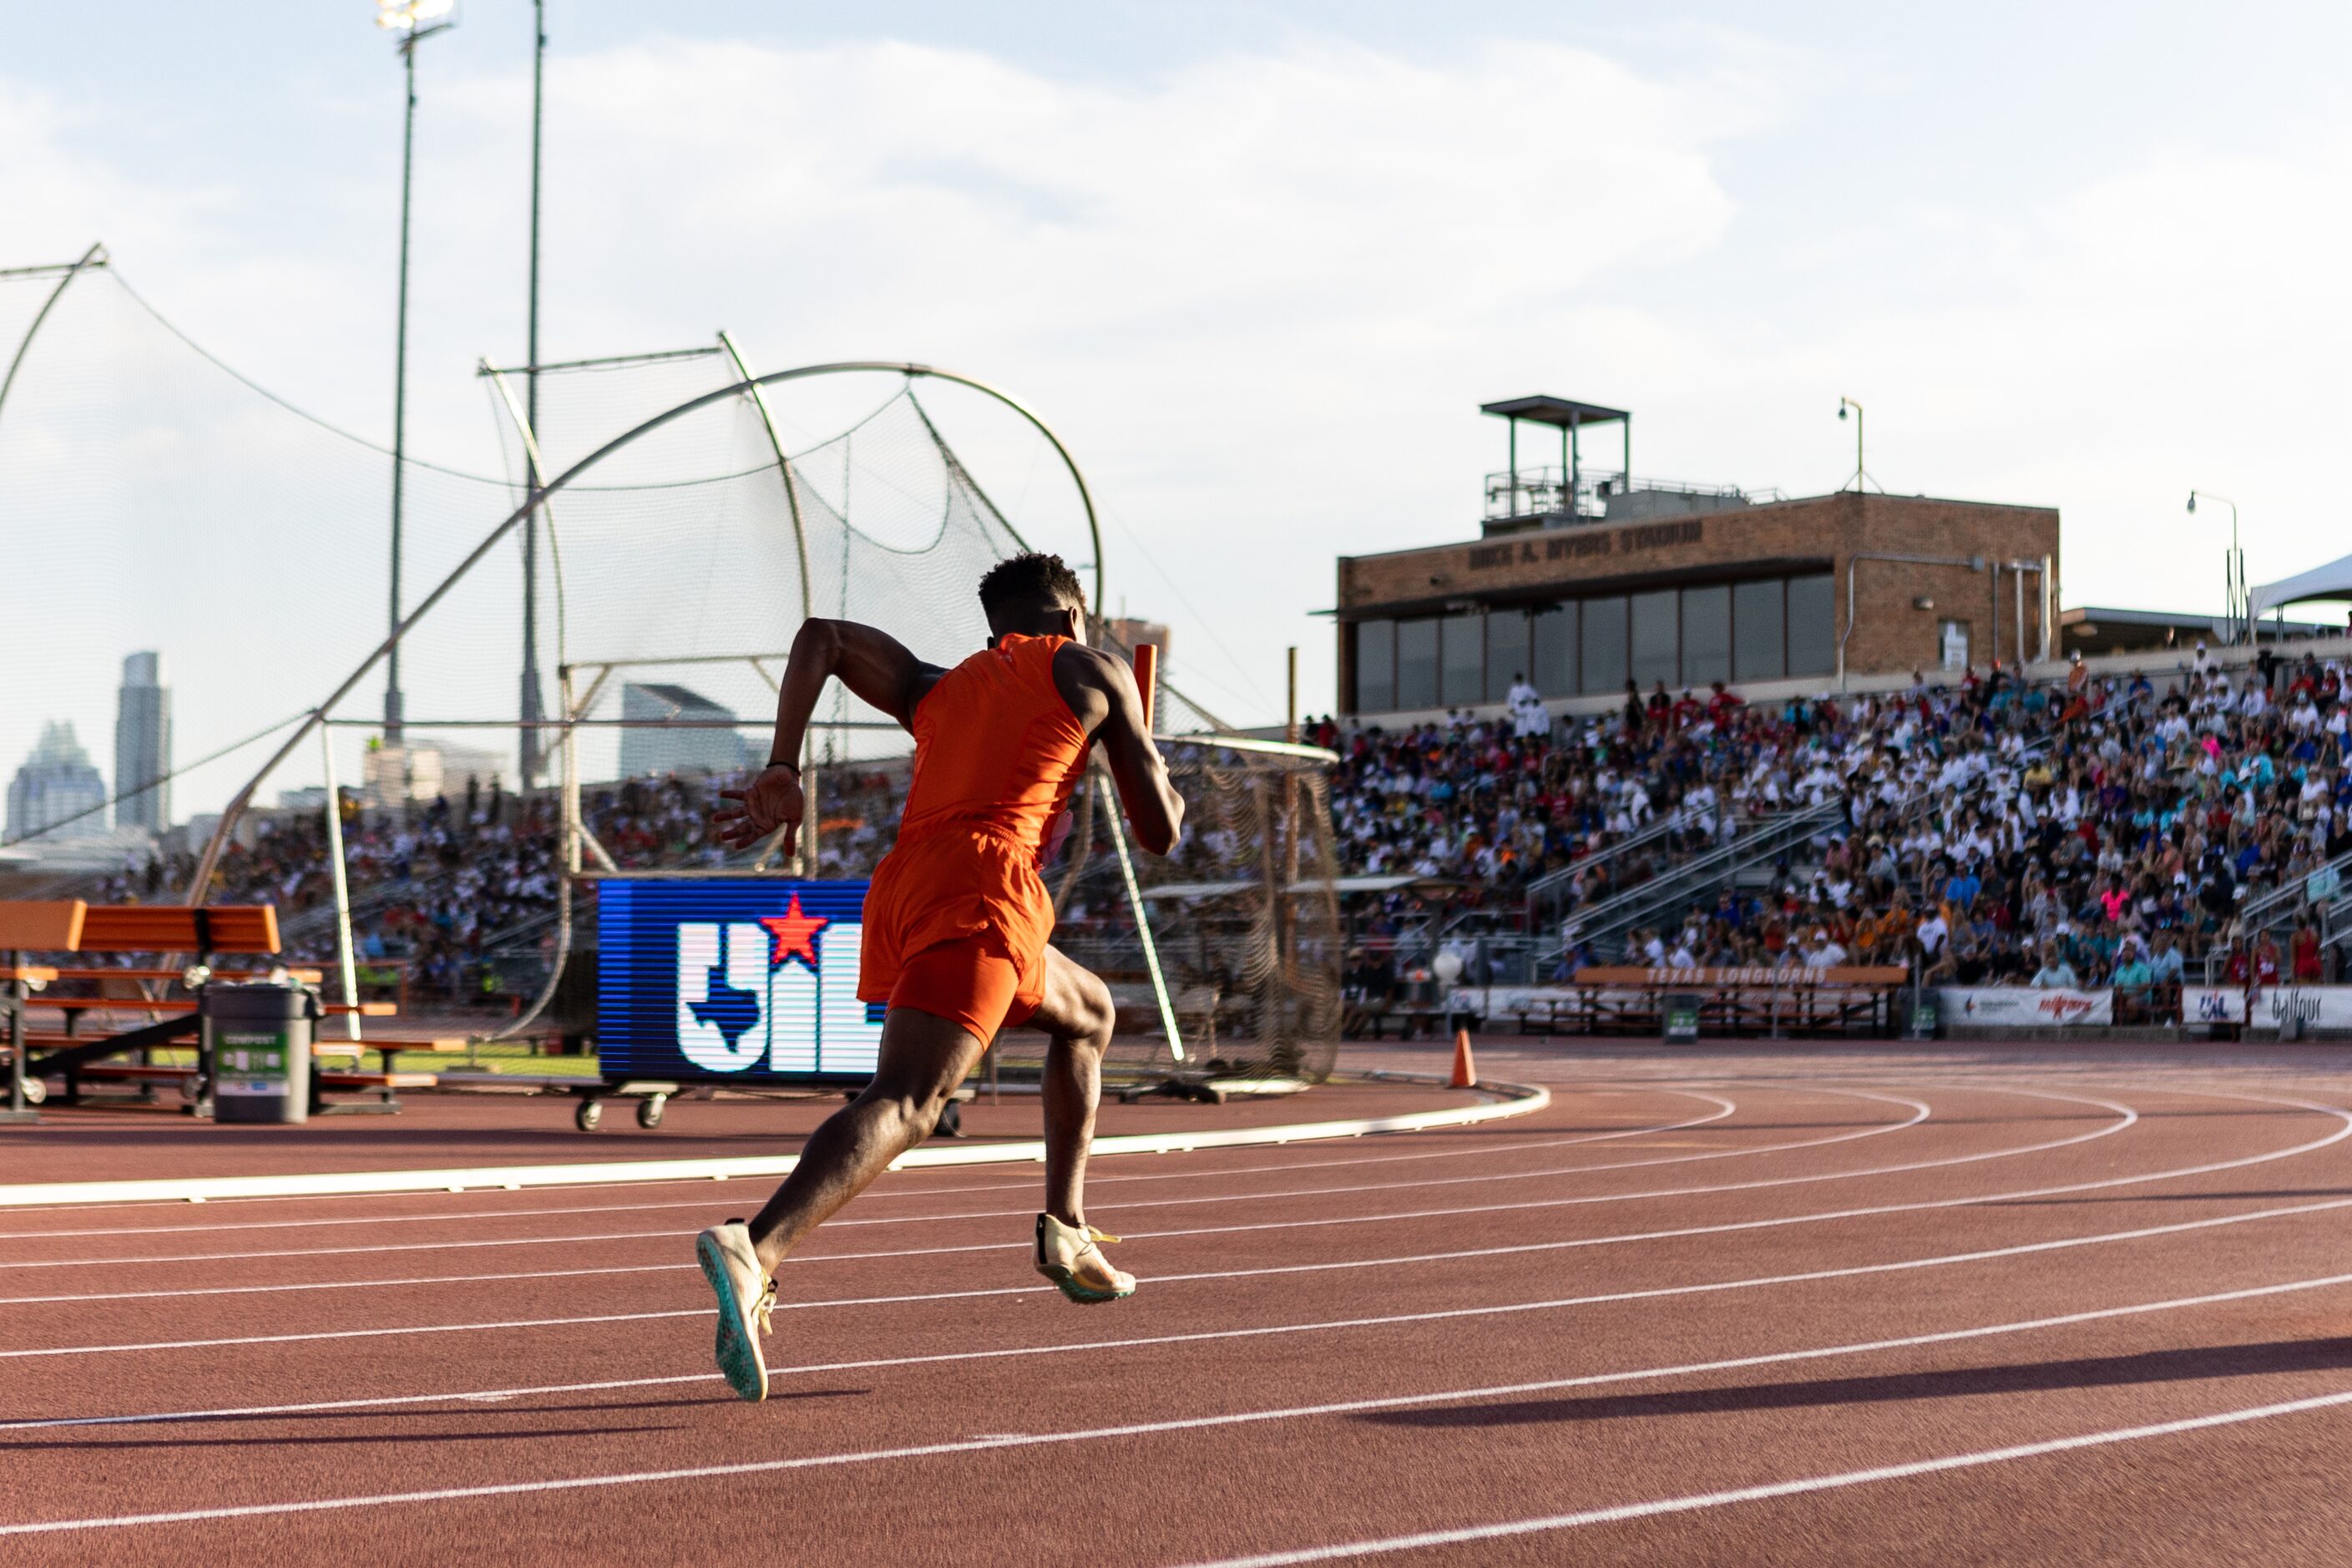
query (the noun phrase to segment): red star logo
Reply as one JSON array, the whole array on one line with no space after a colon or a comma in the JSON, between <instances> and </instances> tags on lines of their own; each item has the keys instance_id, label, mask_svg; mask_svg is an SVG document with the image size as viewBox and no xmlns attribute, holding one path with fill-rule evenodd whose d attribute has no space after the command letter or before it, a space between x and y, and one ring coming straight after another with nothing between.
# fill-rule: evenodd
<instances>
[{"instance_id":1,"label":"red star logo","mask_svg":"<svg viewBox=\"0 0 2352 1568\"><path fill-rule=\"evenodd\" d=\"M830 919L804 914L797 892L792 898L786 914L777 917L763 917L759 922L772 933L771 969L782 967L789 959L799 957L814 972L818 963L814 942L815 935L831 922Z\"/></svg>"}]
</instances>

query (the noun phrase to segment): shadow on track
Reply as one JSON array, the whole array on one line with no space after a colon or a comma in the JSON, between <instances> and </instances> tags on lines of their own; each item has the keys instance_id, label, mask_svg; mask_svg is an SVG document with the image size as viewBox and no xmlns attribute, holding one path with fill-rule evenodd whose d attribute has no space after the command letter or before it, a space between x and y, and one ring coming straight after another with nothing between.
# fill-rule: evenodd
<instances>
[{"instance_id":1,"label":"shadow on track","mask_svg":"<svg viewBox=\"0 0 2352 1568\"><path fill-rule=\"evenodd\" d=\"M1369 1424L1420 1428L1478 1428L1610 1419L1699 1415L2042 1392L2299 1373L2342 1371L2352 1367L2352 1337L2200 1347L2116 1356L1781 1384L1754 1384L1642 1394L1603 1395L1370 1413L1357 1418Z\"/></svg>"}]
</instances>

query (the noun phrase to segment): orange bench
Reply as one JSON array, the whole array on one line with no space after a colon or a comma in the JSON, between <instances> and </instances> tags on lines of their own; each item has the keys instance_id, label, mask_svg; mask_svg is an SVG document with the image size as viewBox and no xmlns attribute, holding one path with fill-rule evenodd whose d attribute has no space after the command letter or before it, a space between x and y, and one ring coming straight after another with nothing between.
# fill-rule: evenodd
<instances>
[{"instance_id":1,"label":"orange bench","mask_svg":"<svg viewBox=\"0 0 2352 1568\"><path fill-rule=\"evenodd\" d=\"M269 970L211 970L219 952L276 954L280 945L275 906L204 906L138 905L92 908L79 900L0 901L0 982L5 982L9 1039L9 1100L0 1118L30 1121L26 1082L63 1075L68 1099L77 1098L83 1077L145 1083L188 1076L186 1069L105 1060L200 1035L199 998L157 996L31 997L32 989L60 980L185 982L181 969L28 966L26 952L191 953L212 979L266 977ZM392 1072L392 1051L403 1047L388 1044L380 1073L330 1072L312 1075L314 1113L336 1110L397 1110L396 1088L432 1087L434 1075ZM118 1010L174 1015L140 1027L87 1040L77 1038L79 1019L88 1013ZM35 1005L62 1014L66 1039L36 1058L26 1016ZM327 1107L316 1101L323 1087L376 1088L382 1099L373 1104ZM394 1003L331 1004L325 1012L375 1016L396 1016ZM204 1089L191 1111L204 1112L211 1074L201 1047L195 1073ZM319 971L289 972L315 984ZM329 1046L322 1054L356 1054Z\"/></svg>"}]
</instances>

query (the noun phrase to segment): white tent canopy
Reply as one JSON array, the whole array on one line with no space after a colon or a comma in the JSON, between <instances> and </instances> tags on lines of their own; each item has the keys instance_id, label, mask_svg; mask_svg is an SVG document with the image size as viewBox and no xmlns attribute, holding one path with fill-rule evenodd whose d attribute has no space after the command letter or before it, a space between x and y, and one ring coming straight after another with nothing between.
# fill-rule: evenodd
<instances>
[{"instance_id":1,"label":"white tent canopy","mask_svg":"<svg viewBox=\"0 0 2352 1568\"><path fill-rule=\"evenodd\" d=\"M2252 586L2250 592L2250 613L2257 619L2273 608L2312 599L2352 600L2352 554L2278 582Z\"/></svg>"}]
</instances>

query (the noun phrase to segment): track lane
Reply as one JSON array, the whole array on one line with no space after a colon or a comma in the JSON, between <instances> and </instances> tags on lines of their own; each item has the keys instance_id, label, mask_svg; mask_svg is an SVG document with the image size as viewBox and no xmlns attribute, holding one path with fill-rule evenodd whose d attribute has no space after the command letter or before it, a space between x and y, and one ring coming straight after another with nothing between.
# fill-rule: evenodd
<instances>
[{"instance_id":1,"label":"track lane","mask_svg":"<svg viewBox=\"0 0 2352 1568\"><path fill-rule=\"evenodd\" d=\"M1205 1282L1227 1294L1243 1288L1284 1291L1292 1288L1278 1269L1349 1280L1369 1267L1383 1270L1381 1289L1391 1295L1415 1288L1409 1276L1415 1272L1456 1273L1480 1263L1511 1262L1534 1254L1640 1241L1684 1241L1686 1253L1659 1259L1656 1268L1698 1268L1709 1255L1709 1237L1821 1217L1845 1217L1846 1210L1834 1215L1769 1220L1721 1222L1713 1226L1536 1242L1514 1240L1477 1248L1450 1247L1380 1258L1340 1258L1303 1264L1246 1263L1232 1269L1164 1270L1150 1300L1161 1303L1184 1288ZM431 1328L397 1322L301 1331L296 1339L275 1343L268 1375L290 1375L296 1369L284 1363L287 1344L321 1344L341 1357L341 1344L352 1341L398 1341L404 1359L432 1358L404 1329L419 1328L419 1332L476 1336L497 1333L490 1323L528 1323L531 1329L558 1331L615 1322L692 1321L699 1314L698 1288L691 1286L638 1314L572 1311L572 1323L520 1313ZM945 1290L909 1290L912 1280L893 1280L899 1288L879 1295L830 1292L826 1296L790 1304L792 1312L828 1312L837 1308L915 1308L909 1321L892 1323L893 1333L921 1333L930 1316L922 1309L942 1300L961 1300L978 1304L1044 1300L1044 1292L1017 1271L1019 1284L974 1287L963 1280ZM246 1346L212 1346L234 1363L247 1360ZM19 1356L13 1370L20 1385L33 1365ZM1935 1200L1924 1206L1942 1208L1982 1199ZM153 1342L162 1347L178 1346L181 1336L164 1335ZM1913 1212L1919 1205L1887 1207L1885 1213ZM2054 1226L2062 1222L2054 1210L2044 1220ZM2087 1184L2095 1187L2115 1184L2108 1179ZM1873 1244L1864 1237L1854 1244L1866 1249ZM2276 1155L2258 1153L2248 1158L2261 1161ZM2145 1173L2126 1181L2152 1179Z\"/></svg>"},{"instance_id":2,"label":"track lane","mask_svg":"<svg viewBox=\"0 0 2352 1568\"><path fill-rule=\"evenodd\" d=\"M895 1426L918 1426L929 1431L953 1426L957 1415L983 1410L1013 1426L1034 1428L1061 1409L1049 1398L1075 1375L1093 1384L1108 1376L1118 1392L1139 1384L1163 1411L1154 1420L1191 1420L1185 1413L1166 1414L1190 1396L1195 1412L1203 1394L1255 1383L1265 1388L1351 1375L1393 1376L1397 1368L1420 1367L1435 1372L1478 1363L1506 1373L1530 1355L1582 1354L1593 1348L1641 1348L1668 1335L1721 1342L1767 1336L1799 1323L1828 1325L1873 1320L1900 1326L1899 1319L1940 1315L1948 1319L1963 1309L1982 1312L1985 1290L2021 1305L2077 1292L2086 1286L2136 1284L2143 1288L2151 1270L2206 1269L2224 1281L2241 1280L2263 1263L2274 1244L2215 1247L2215 1236L2242 1236L2269 1226L2333 1226L2326 1233L2338 1245L2352 1230L2330 1212L2263 1218L2074 1248L2057 1268L2024 1256L1994 1267L1991 1259L1943 1266L1951 1285L1924 1289L1857 1289L1853 1279L1791 1282L1757 1289L1753 1297L1772 1296L1775 1307L1759 1319L1750 1306L1735 1310L1675 1308L1671 1318L1661 1317L1661 1298L1598 1302L1570 1308L1536 1308L1516 1314L1519 1327L1486 1323L1475 1344L1464 1344L1464 1322L1505 1317L1503 1293L1512 1286L1525 1288L1530 1258L1506 1232L1528 1224L1525 1212L1496 1210L1478 1216L1391 1216L1405 1231L1435 1226L1463 1233L1465 1239L1488 1240L1498 1249L1484 1259L1456 1259L1445 1268L1382 1279L1381 1295L1436 1302L1450 1289L1475 1299L1462 1304L1481 1315L1475 1319L1428 1319L1417 1324L1365 1324L1356 1329L1302 1330L1287 1336L1262 1332L1256 1315L1279 1303L1284 1292L1221 1288L1211 1310L1237 1331L1234 1342L1202 1363L1200 1342L1170 1342L1092 1352L1115 1364L1085 1373L1045 1373L1021 1370L1014 1363L1024 1358L1003 1357L1005 1366L971 1379L955 1363L858 1366L855 1355L811 1363L810 1380L853 1380L807 1391L817 1397L804 1409L752 1410L710 1401L689 1384L668 1391L688 1402L673 1405L654 1387L608 1390L602 1400L572 1401L563 1408L539 1408L527 1396L477 1408L478 1401L435 1410L415 1424L354 1418L354 1426L290 1422L262 1429L226 1447L177 1441L163 1447L97 1448L79 1462L111 1455L175 1454L202 1464L207 1453L241 1455L240 1464L259 1458L267 1468L255 1481L274 1478L289 1485L331 1487L348 1470L319 1469L320 1456L338 1456L346 1467L355 1459L371 1470L387 1462L414 1467L419 1451L446 1444L453 1450L449 1469L478 1471L486 1459L503 1469L536 1463L550 1434L564 1432L566 1450L586 1457L604 1453L641 1463L646 1454L740 1447L741 1441L773 1442L813 1435L805 1429L810 1421L828 1429L856 1426L887 1437ZM1803 1196L1804 1189L1774 1187L1665 1194L1629 1201L1705 1215L1709 1210L1742 1216L1663 1228L1688 1234L1651 1238L1635 1249L1610 1246L1611 1237L1559 1237L1602 1252L1573 1252L1580 1271L1609 1258L1608 1271L1632 1280L1636 1274L1669 1288L1711 1264L1717 1281L1724 1277L1724 1264L1768 1257L1788 1246L1789 1224L1811 1224L1801 1235L1805 1257L1828 1258L1840 1253L1860 1255L1904 1240L1902 1215L1932 1226L1938 1240L1954 1237L1956 1226L1998 1233L2034 1234L2081 1225L2085 1216L2076 1202L2033 1204L2031 1194L2109 1193L2113 1203L2135 1215L2170 1197L2218 1200L2196 1194L2117 1192L2119 1186L2243 1187L2222 1180L2230 1172L2252 1164L2315 1155L2320 1162L2342 1157L2327 1154L2328 1138L2236 1160L2198 1159L2166 1176L2133 1172L2116 1175L2110 1162L2137 1164L2143 1154L2207 1151L2214 1127L2226 1142L2252 1137L2251 1114L2189 1121L2188 1098L2171 1100L2182 1112L2168 1121L2149 1110L2131 1137L2023 1156L2035 1168L2068 1167L2066 1174L2105 1170L2076 1184L2045 1182L2042 1187L1969 1193L1874 1208L1865 1223L1839 1226L1762 1210ZM1261 1516L1270 1510L1267 1498L1282 1498L1295 1436L1273 1442L1212 1434L1200 1426L1137 1436L1138 1449L1110 1454L1118 1442L1103 1441L1105 1452L1085 1454L1077 1463L1055 1460L1056 1482L1113 1498L1100 1519L1087 1518L1066 1543L1074 1554L1164 1541L1149 1521L1120 1504L1121 1478L1139 1462L1176 1473L1230 1468L1240 1459L1253 1478L1252 1497ZM959 1500L953 1517L920 1524L905 1540L927 1540L939 1551L1007 1539L997 1529L1038 1517L1049 1505L1027 1474L1038 1468L1029 1460L1013 1460L985 1433L970 1432L940 1440L991 1446L903 1461L907 1465L948 1465L955 1478L945 1484ZM633 1515L643 1505L614 1499L583 1506L575 1500L543 1504L509 1498L495 1505L451 1500L433 1504L430 1519L394 1528L427 1530L435 1540L455 1540L489 1529L512 1530L542 1551L613 1545L613 1509ZM1346 1455L1349 1474L1382 1477L1381 1495L1391 1516L1424 1513L1444 1496L1444 1474L1427 1481L1394 1462L1391 1444L1402 1443L1427 1468L1426 1441L1413 1442L1410 1429L1357 1430L1360 1421L1330 1437L1328 1456ZM979 1329L993 1329L995 1319L954 1318L916 1302L865 1313L820 1310L842 1342L917 1352L927 1339L949 1346ZM711 1481L679 1482L679 1499L709 1498L720 1501L714 1539L748 1548L777 1522L754 1496L737 1495ZM176 1537L181 1541L244 1542L257 1551L265 1540L296 1552L321 1545L350 1526L268 1515L268 1524L239 1525L236 1534ZM897 1490L908 1480L794 1483L794 1516L849 1517L840 1512L879 1484ZM1831 1420L1835 1413L1785 1417L1793 1425L1772 1428L1769 1443L1742 1435L1733 1446L1757 1455L1795 1447L1828 1452L1835 1444L1823 1445L1813 1424ZM1929 1190L1956 1180L1968 1166L1915 1170L1891 1178L1865 1177L1874 1188ZM1513 1427L1465 1429L1475 1436L1462 1440L1464 1448L1495 1458L1495 1444L1535 1440ZM479 1341L451 1345L448 1370L482 1365L509 1358ZM1161 1245L1231 1250L1255 1247L1248 1238L1216 1234ZM1347 1343L1336 1358L1328 1352L1301 1352L1295 1342L1302 1334L1321 1334ZM677 1353L688 1366L708 1357L682 1319ZM1036 1315L1034 1300L1008 1299L1001 1306L1014 1316L1041 1323L1056 1321ZM1076 1314L1054 1307L1058 1321L1071 1325L1070 1332L1097 1332L1095 1314ZM1576 1321L1576 1330L1527 1327L1528 1320L1563 1312ZM2083 1268L2081 1260L2098 1250L2137 1261ZM204 1382L213 1370L200 1365L175 1368L172 1378ZM158 1527L151 1545L128 1550L171 1552L171 1529ZM551 1343L532 1354L573 1359L583 1347ZM1855 1426L1867 1429L1895 1408L1896 1401L1874 1411ZM2342 1113L2316 1107L2294 1114L2324 1120ZM1030 1447L1053 1436L1026 1430L1018 1442ZM2325 1296L2335 1285L2305 1284L2302 1293ZM2217 1303L2176 1309L2189 1317L2211 1310ZM2233 1297L2224 1306L2240 1310L2255 1298ZM1177 1315L1199 1318L1202 1310L1186 1301ZM870 1393L848 1392L854 1382L872 1381ZM1293 1511L1301 1521L1318 1518L1315 1509ZM1279 1239L1293 1225L1257 1234ZM1060 1345L1041 1352L1050 1360L1064 1356ZM2004 1173L2000 1165L1979 1165L1979 1173ZM1200 1555L1193 1552L1170 1552L1165 1560ZM14 1450L12 1465L29 1457L28 1449ZM1724 1293L1727 1303L1750 1299L1738 1293ZM1347 1226L1326 1227L1323 1234L1347 1234ZM605 1521L601 1536L591 1529L598 1518ZM953 1222L967 1229L988 1220ZM1320 1501L1328 1517L1328 1480ZM2002 1184L1964 1178L1972 1186ZM1360 1257L1326 1261L1360 1264ZM1294 1342L1278 1349L1274 1342L1286 1337ZM1307 1488L1301 1501L1318 1501ZM1871 1435L1883 1447L1887 1432ZM2103 1226L2116 1215L2100 1213ZM2061 1331L2045 1325L2032 1333ZM308 1500L318 1500L327 1490L314 1492Z\"/></svg>"},{"instance_id":3,"label":"track lane","mask_svg":"<svg viewBox=\"0 0 2352 1568\"><path fill-rule=\"evenodd\" d=\"M1528 1422L1514 1403L1611 1384L1712 1380L1717 1391L1698 1390L1690 1399L1721 1405L1722 1379L1764 1367L1921 1352L1897 1367L1859 1369L1864 1379L1894 1381L1969 1374L1967 1361L1946 1353L1956 1343L2012 1336L2077 1332L2091 1325L2168 1312L2189 1318L2221 1305L2242 1309L2259 1298L2243 1289L2200 1298L2136 1299L2113 1311L2092 1310L2045 1318L2022 1318L1874 1341L1810 1344L1683 1363L1636 1366L1551 1378L1475 1384L1453 1384L1352 1398L1167 1414L1137 1414L1134 1418L1057 1430L969 1435L854 1448L824 1447L763 1458L535 1478L487 1487L460 1484L385 1494L352 1491L200 1510L196 1517L217 1521L251 1508L278 1529L289 1515L350 1507L431 1509L447 1528L446 1510L499 1499L498 1517L562 1535L579 1526L553 1507L517 1506L522 1500L626 1486L664 1486L669 1506L697 1509L729 1493L708 1487L751 1475L801 1472L793 1493L796 1508L845 1509L862 1490L879 1484L897 1491L909 1486L939 1487L960 1500L958 1509L982 1541L1000 1540L984 1528L997 1512L1013 1512L1004 1490L1021 1473L1002 1468L1003 1451L1052 1447L1064 1452L1051 1469L1055 1484L1096 1489L1092 1494L1108 1500L1104 1532L1066 1544L1071 1560L1109 1549L1113 1539L1150 1561L1153 1532L1144 1513L1159 1513L1158 1533L1167 1532L1166 1510L1146 1510L1131 1486L1121 1489L1117 1479L1138 1463L1187 1465L1205 1435L1239 1430L1246 1437L1272 1425L1306 1426L1311 1436L1284 1435L1270 1448L1253 1441L1258 1462L1276 1474L1291 1467L1303 1444L1327 1459L1360 1447L1366 1438L1410 1438L1418 1427L1372 1425L1381 1418L1457 1410L1475 1422L1465 1432L1493 1431L1490 1417L1500 1414L1507 1428ZM1803 1432L1780 1431L1769 1445L1712 1443L1698 1468L1714 1475L1756 1465L1756 1456L1825 1440L1814 1426L1882 1427L1894 1421L1895 1403L1881 1399L1860 1422L1844 1404L1805 1397L1790 1402L1767 1401L1767 1410L1780 1426L1808 1428ZM1465 1468L1472 1459L1453 1459L1423 1443L1414 1449L1422 1482L1398 1502L1413 1506L1451 1481L1465 1483L1455 1497L1478 1495L1478 1482ZM1645 1413L1630 1409L1612 1412L1607 1421L1619 1427L1612 1468L1620 1470L1651 1441L1641 1429L1686 1419L1677 1412ZM2217 1379L2182 1379L2153 1388L2142 1380L2115 1385L2136 1398L2158 1397L2189 1405L2210 1404ZM1880 1446L1880 1464L1890 1432L1850 1430L1818 1451L1837 1455L1866 1443ZM2273 1297L2342 1288L2339 1279L2284 1281ZM1018 1388L960 1390L966 1399L992 1398L991 1413L1002 1412ZM2000 1392L1979 1395L1962 1388L1948 1395L1959 1406L1999 1404L2011 1396ZM741 1533L756 1522L739 1514L719 1537L748 1547L751 1539ZM2179 1325L2188 1345L2202 1345L2213 1333L2210 1321ZM519 1409L505 1413L511 1427L545 1420L551 1412ZM897 1479L868 1480L823 1473L877 1468ZM1586 1478L1555 1478L1549 1489L1591 1489ZM2078 1412L2053 1410L2038 1425L2057 1426ZM2048 1350L2065 1354L2083 1346L2062 1338ZM1064 1554L1040 1548L1031 1561L1056 1560ZM728 1406L726 1417L761 1414ZM355 1453L367 1451L366 1438L349 1445ZM1992 1410L1986 1413L2006 1420L2014 1411ZM774 1423L749 1429L773 1434ZM613 1445L628 1439L608 1433ZM2303 1373L2261 1374L2291 1378Z\"/></svg>"}]
</instances>

